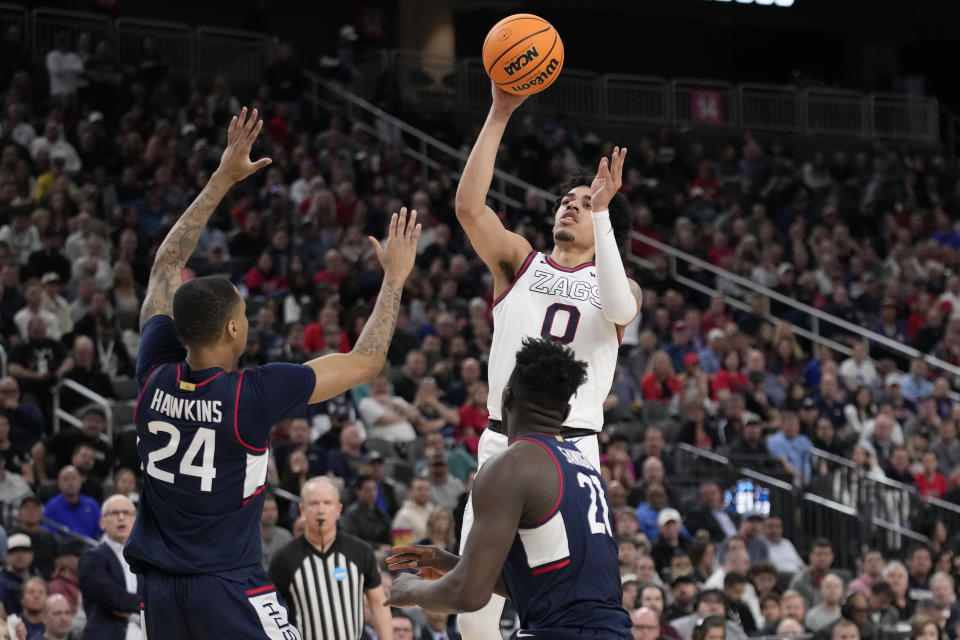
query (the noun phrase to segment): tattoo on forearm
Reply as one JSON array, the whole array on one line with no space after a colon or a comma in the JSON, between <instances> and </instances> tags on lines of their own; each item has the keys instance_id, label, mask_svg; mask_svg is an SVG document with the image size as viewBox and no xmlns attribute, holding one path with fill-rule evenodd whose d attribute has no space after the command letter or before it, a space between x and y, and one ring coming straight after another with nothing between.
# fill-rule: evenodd
<instances>
[{"instance_id":1,"label":"tattoo on forearm","mask_svg":"<svg viewBox=\"0 0 960 640\"><path fill-rule=\"evenodd\" d=\"M181 284L181 272L195 249L200 236L214 210L222 198L225 190L213 182L214 178L211 180L174 225L158 249L151 272L147 292L141 309L140 320L141 328L150 317L160 314L172 315L172 303L174 294Z\"/></svg>"},{"instance_id":2,"label":"tattoo on forearm","mask_svg":"<svg viewBox=\"0 0 960 640\"><path fill-rule=\"evenodd\" d=\"M398 284L385 280L371 316L367 321L354 349L354 352L360 355L370 357L386 357L394 331L402 295L403 283Z\"/></svg>"}]
</instances>

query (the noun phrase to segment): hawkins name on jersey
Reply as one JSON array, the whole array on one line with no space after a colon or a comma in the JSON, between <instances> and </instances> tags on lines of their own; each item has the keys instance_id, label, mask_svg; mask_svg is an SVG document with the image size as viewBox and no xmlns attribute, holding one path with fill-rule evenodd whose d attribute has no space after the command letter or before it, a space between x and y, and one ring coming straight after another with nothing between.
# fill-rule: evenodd
<instances>
[{"instance_id":1,"label":"hawkins name on jersey","mask_svg":"<svg viewBox=\"0 0 960 640\"><path fill-rule=\"evenodd\" d=\"M494 326L489 373L488 411L491 419L500 420L502 392L515 366L515 355L521 347L523 337L538 337L555 340L571 348L578 359L587 362L587 379L571 399L571 412L563 426L598 431L603 427L602 405L612 386L620 338L616 325L603 317L595 266L592 262L569 268L557 264L546 254L531 252L525 259L512 283L493 303Z\"/></svg>"},{"instance_id":2,"label":"hawkins name on jersey","mask_svg":"<svg viewBox=\"0 0 960 640\"><path fill-rule=\"evenodd\" d=\"M149 406L153 410L174 419L208 423L222 421L222 402L218 401L177 398L166 393L159 388L155 390Z\"/></svg>"}]
</instances>

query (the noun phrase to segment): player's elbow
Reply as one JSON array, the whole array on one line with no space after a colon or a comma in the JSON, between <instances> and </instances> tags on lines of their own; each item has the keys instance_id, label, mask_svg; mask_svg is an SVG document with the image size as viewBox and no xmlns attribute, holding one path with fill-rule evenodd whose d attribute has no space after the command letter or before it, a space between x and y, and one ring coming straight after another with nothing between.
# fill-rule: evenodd
<instances>
[{"instance_id":1,"label":"player's elbow","mask_svg":"<svg viewBox=\"0 0 960 640\"><path fill-rule=\"evenodd\" d=\"M455 199L455 211L457 218L461 221L473 219L480 214L483 208L483 202L477 202L472 198L458 189Z\"/></svg>"},{"instance_id":2,"label":"player's elbow","mask_svg":"<svg viewBox=\"0 0 960 640\"><path fill-rule=\"evenodd\" d=\"M618 325L627 325L633 320L637 313L637 309L635 303L629 305L625 304L621 305L604 305L603 311L603 315L606 320Z\"/></svg>"},{"instance_id":3,"label":"player's elbow","mask_svg":"<svg viewBox=\"0 0 960 640\"><path fill-rule=\"evenodd\" d=\"M355 349L350 355L354 357L354 363L351 364L357 380L356 384L362 384L374 380L383 368L386 360L385 354L378 352L370 354L357 353Z\"/></svg>"}]
</instances>

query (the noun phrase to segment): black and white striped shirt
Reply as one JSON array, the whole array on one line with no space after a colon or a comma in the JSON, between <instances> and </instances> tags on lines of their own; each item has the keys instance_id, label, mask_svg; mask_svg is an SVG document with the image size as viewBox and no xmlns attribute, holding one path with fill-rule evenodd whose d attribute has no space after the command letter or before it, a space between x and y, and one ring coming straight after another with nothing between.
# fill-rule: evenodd
<instances>
[{"instance_id":1,"label":"black and white striped shirt","mask_svg":"<svg viewBox=\"0 0 960 640\"><path fill-rule=\"evenodd\" d=\"M290 621L300 630L304 640L358 640L363 632L363 596L365 591L380 586L381 579L372 548L360 539L338 530L336 539L326 553L321 553L301 535L279 550L270 564L269 574L279 592L286 602Z\"/></svg>"}]
</instances>

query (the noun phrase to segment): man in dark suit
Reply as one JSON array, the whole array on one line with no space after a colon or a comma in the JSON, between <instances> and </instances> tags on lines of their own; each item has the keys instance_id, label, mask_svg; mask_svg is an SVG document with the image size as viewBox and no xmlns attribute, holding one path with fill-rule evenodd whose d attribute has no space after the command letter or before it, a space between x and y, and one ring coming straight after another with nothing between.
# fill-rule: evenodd
<instances>
[{"instance_id":1,"label":"man in dark suit","mask_svg":"<svg viewBox=\"0 0 960 640\"><path fill-rule=\"evenodd\" d=\"M132 503L126 496L118 494L110 497L103 503L101 525L105 533L104 542L83 555L79 561L78 572L79 583L88 620L82 636L83 640L126 640L129 625L137 625L139 635L138 618L130 614L139 614L141 598L137 577L131 571L123 555L123 547L134 524L136 512Z\"/></svg>"},{"instance_id":2,"label":"man in dark suit","mask_svg":"<svg viewBox=\"0 0 960 640\"><path fill-rule=\"evenodd\" d=\"M700 508L689 513L685 524L688 531L695 536L702 530L708 532L711 540L718 543L737 533L740 519L737 514L726 511L723 507L723 497L719 486L714 482L709 481L701 484L699 490Z\"/></svg>"},{"instance_id":3,"label":"man in dark suit","mask_svg":"<svg viewBox=\"0 0 960 640\"><path fill-rule=\"evenodd\" d=\"M423 609L423 613L428 623L422 626L420 636L421 640L461 640L461 636L450 623L451 618L448 614L427 609Z\"/></svg>"}]
</instances>

